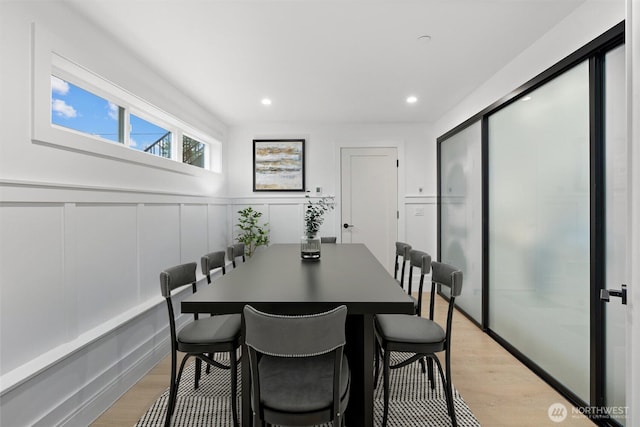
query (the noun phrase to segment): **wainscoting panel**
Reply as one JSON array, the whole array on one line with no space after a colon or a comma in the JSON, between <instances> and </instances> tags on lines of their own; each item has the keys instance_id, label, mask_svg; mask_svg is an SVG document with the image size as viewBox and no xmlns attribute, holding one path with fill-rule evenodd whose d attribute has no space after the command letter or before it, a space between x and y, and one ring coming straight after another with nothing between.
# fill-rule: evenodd
<instances>
[{"instance_id":1,"label":"wainscoting panel","mask_svg":"<svg viewBox=\"0 0 640 427\"><path fill-rule=\"evenodd\" d=\"M0 204L0 262L1 266L0 309L0 358L2 362L0 375L4 375L21 365L41 354L43 348L49 348L69 339L65 316L60 314L68 308L64 279L64 237L63 233L64 215L64 206L60 204Z\"/></svg>"},{"instance_id":2,"label":"wainscoting panel","mask_svg":"<svg viewBox=\"0 0 640 427\"><path fill-rule=\"evenodd\" d=\"M290 204L272 204L268 206L269 212L270 243L299 243L300 239L303 234L303 225L304 211L303 206L299 203L294 203Z\"/></svg>"},{"instance_id":3,"label":"wainscoting panel","mask_svg":"<svg viewBox=\"0 0 640 427\"><path fill-rule=\"evenodd\" d=\"M208 251L208 207L204 204L195 205L191 204L186 204L181 206L181 238L180 242L181 254L181 259L180 263L195 262L199 265L200 257ZM196 271L200 272L200 268Z\"/></svg>"},{"instance_id":4,"label":"wainscoting panel","mask_svg":"<svg viewBox=\"0 0 640 427\"><path fill-rule=\"evenodd\" d=\"M208 204L208 251L210 252L222 250L226 249L227 244L231 242L231 237L228 231L229 230L228 213L228 204Z\"/></svg>"},{"instance_id":5,"label":"wainscoting panel","mask_svg":"<svg viewBox=\"0 0 640 427\"><path fill-rule=\"evenodd\" d=\"M95 327L109 321L114 317L138 304L137 296L138 278L137 243L137 205L127 205L79 204L76 209L77 263L76 281L77 313L78 334L85 333Z\"/></svg>"},{"instance_id":6,"label":"wainscoting panel","mask_svg":"<svg viewBox=\"0 0 640 427\"><path fill-rule=\"evenodd\" d=\"M142 301L153 298L157 298L160 294L159 279L159 272L166 268L180 263L180 206L176 204L146 204L139 207L140 285L140 297Z\"/></svg>"},{"instance_id":7,"label":"wainscoting panel","mask_svg":"<svg viewBox=\"0 0 640 427\"><path fill-rule=\"evenodd\" d=\"M0 283L0 356L2 363L0 382L0 426L67 426L88 425L123 393L149 371L169 350L166 305L160 294L158 275L161 270L186 258L199 262L200 256L211 250L225 248L229 243L228 199L136 191L100 189L35 183L1 181L2 198L0 205ZM191 288L178 294L176 303L191 293ZM191 316L178 317L178 325L188 321Z\"/></svg>"}]
</instances>

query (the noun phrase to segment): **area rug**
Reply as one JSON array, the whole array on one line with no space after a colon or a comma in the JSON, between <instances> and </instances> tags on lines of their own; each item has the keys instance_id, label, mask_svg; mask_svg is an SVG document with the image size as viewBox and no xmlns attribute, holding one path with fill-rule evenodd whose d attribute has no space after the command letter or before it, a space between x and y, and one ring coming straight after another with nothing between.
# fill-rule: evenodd
<instances>
[{"instance_id":1,"label":"area rug","mask_svg":"<svg viewBox=\"0 0 640 427\"><path fill-rule=\"evenodd\" d=\"M450 426L451 422L447 412L445 399L439 375L435 375L436 379L436 387L432 390L428 383L426 374L422 373L418 362L403 368L391 370L388 427L437 427ZM205 426L228 427L233 426L229 398L230 391L229 372L212 368L211 374L203 374L198 391L193 389L194 363L186 367L180 386L172 426L179 427L194 427ZM168 402L168 388L137 423L134 427L150 427L163 426ZM480 425L458 392L454 389L454 401L458 425L462 427L475 427ZM381 380L375 391L374 415L375 425L379 427L382 423L383 406ZM392 358L392 365L398 356L394 354ZM238 384L238 397L240 393L240 384ZM238 408L242 407L238 399Z\"/></svg>"}]
</instances>

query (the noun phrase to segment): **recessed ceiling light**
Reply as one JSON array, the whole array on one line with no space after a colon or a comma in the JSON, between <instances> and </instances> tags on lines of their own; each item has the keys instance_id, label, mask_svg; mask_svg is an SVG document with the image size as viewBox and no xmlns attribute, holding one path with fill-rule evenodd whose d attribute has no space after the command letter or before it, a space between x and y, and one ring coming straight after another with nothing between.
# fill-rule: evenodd
<instances>
[{"instance_id":1,"label":"recessed ceiling light","mask_svg":"<svg viewBox=\"0 0 640 427\"><path fill-rule=\"evenodd\" d=\"M272 102L269 98L265 98L261 100L261 103L266 106L271 105L272 103Z\"/></svg>"},{"instance_id":2,"label":"recessed ceiling light","mask_svg":"<svg viewBox=\"0 0 640 427\"><path fill-rule=\"evenodd\" d=\"M526 96L522 98L522 101L529 101L533 98L530 96Z\"/></svg>"},{"instance_id":3,"label":"recessed ceiling light","mask_svg":"<svg viewBox=\"0 0 640 427\"><path fill-rule=\"evenodd\" d=\"M418 100L419 99L415 96L408 96L406 100L407 103L412 104L416 103Z\"/></svg>"}]
</instances>

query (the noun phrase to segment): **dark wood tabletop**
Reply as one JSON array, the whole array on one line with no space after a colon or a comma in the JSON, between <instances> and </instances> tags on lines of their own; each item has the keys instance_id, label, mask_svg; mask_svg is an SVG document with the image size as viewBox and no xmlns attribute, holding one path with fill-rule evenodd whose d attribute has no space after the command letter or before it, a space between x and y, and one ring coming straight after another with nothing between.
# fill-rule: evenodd
<instances>
[{"instance_id":1,"label":"dark wood tabletop","mask_svg":"<svg viewBox=\"0 0 640 427\"><path fill-rule=\"evenodd\" d=\"M182 302L182 312L241 313L244 305L249 304L263 310L273 308L282 313L310 313L324 310L343 304L347 306L349 314L382 313L411 313L413 302L367 248L361 244L322 244L321 258L316 261L301 260L298 244L275 244L257 253L245 263L240 263L237 268L216 280L211 286L201 286L194 295L187 298Z\"/></svg>"},{"instance_id":2,"label":"dark wood tabletop","mask_svg":"<svg viewBox=\"0 0 640 427\"><path fill-rule=\"evenodd\" d=\"M363 244L322 244L321 249L321 258L316 261L301 260L299 244L275 244L257 253L249 260L216 280L209 286L201 286L196 293L185 298L181 304L182 312L223 314L228 313L241 313L244 306L248 304L267 312L283 314L307 314L321 312L343 304L347 306L348 312L346 329L347 343L345 350L351 366L351 397L345 416L350 427L373 426L373 371L374 341L373 318L378 313L414 314L414 303L368 249ZM244 426L250 426L250 382L247 358L242 356L242 417Z\"/></svg>"}]
</instances>

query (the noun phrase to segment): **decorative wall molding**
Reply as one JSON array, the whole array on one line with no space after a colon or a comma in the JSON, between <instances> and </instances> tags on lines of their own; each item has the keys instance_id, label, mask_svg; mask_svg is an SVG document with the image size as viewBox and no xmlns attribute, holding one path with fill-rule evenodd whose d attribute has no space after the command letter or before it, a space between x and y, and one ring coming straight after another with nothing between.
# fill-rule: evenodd
<instances>
[{"instance_id":1,"label":"decorative wall molding","mask_svg":"<svg viewBox=\"0 0 640 427\"><path fill-rule=\"evenodd\" d=\"M130 188L103 187L74 184L0 179L0 187L1 193L0 202L13 203L41 202L46 201L52 202L71 201L81 202L104 201L106 196L111 196L106 200L139 203L148 203L168 201L174 203L178 200L183 203L204 203L226 205L230 202L228 198L203 195L195 193L186 193ZM146 197L141 200L141 196Z\"/></svg>"}]
</instances>

